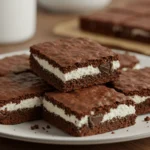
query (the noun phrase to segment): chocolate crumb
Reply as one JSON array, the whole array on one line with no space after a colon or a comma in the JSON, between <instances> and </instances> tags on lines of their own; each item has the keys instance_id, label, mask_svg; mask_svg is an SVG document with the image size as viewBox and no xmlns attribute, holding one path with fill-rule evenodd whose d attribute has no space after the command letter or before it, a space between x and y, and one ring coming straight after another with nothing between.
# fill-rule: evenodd
<instances>
[{"instance_id":1,"label":"chocolate crumb","mask_svg":"<svg viewBox=\"0 0 150 150\"><path fill-rule=\"evenodd\" d=\"M115 132L111 132L111 134L115 134Z\"/></svg>"},{"instance_id":2,"label":"chocolate crumb","mask_svg":"<svg viewBox=\"0 0 150 150\"><path fill-rule=\"evenodd\" d=\"M128 133L128 130L127 131Z\"/></svg>"},{"instance_id":3,"label":"chocolate crumb","mask_svg":"<svg viewBox=\"0 0 150 150\"><path fill-rule=\"evenodd\" d=\"M39 129L39 126L37 125L33 125L32 127L31 125L31 130Z\"/></svg>"},{"instance_id":4,"label":"chocolate crumb","mask_svg":"<svg viewBox=\"0 0 150 150\"><path fill-rule=\"evenodd\" d=\"M150 121L150 117L148 116L147 115L144 119L144 121Z\"/></svg>"},{"instance_id":5,"label":"chocolate crumb","mask_svg":"<svg viewBox=\"0 0 150 150\"><path fill-rule=\"evenodd\" d=\"M43 130L45 130L45 127L42 127Z\"/></svg>"},{"instance_id":6,"label":"chocolate crumb","mask_svg":"<svg viewBox=\"0 0 150 150\"><path fill-rule=\"evenodd\" d=\"M51 128L50 125L47 125L46 128L49 129Z\"/></svg>"}]
</instances>

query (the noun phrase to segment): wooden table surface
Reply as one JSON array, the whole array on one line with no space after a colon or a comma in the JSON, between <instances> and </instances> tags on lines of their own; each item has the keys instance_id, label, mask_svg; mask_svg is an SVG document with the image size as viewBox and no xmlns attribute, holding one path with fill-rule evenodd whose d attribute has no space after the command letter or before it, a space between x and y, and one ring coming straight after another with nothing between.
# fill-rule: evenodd
<instances>
[{"instance_id":1,"label":"wooden table surface","mask_svg":"<svg viewBox=\"0 0 150 150\"><path fill-rule=\"evenodd\" d=\"M24 149L22 150L34 149L38 150L43 149L54 149L69 150L73 150L77 149L80 150L84 149L89 150L95 150L97 149L108 150L150 150L150 138L134 141L121 143L115 144L96 145L86 146L68 146L50 145L38 144L34 143L30 143L12 140L1 138L0 139L0 150L17 150ZM12 45L0 45L0 54L5 53L13 51L17 51L27 49L29 48L29 46L35 43L57 38L59 38L54 35L51 33L53 26L61 21L64 21L70 19L75 16L70 16L63 14L64 15L48 13L47 12L40 9L38 12L37 29L37 31L34 37L30 40L24 43Z\"/></svg>"}]
</instances>

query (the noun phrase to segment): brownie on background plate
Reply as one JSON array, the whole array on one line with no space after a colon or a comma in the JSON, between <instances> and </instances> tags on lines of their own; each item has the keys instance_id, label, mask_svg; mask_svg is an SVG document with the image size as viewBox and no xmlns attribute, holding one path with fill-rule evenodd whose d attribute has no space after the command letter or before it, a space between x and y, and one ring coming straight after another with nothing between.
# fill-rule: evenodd
<instances>
[{"instance_id":1,"label":"brownie on background plate","mask_svg":"<svg viewBox=\"0 0 150 150\"><path fill-rule=\"evenodd\" d=\"M138 115L148 113L150 112L150 69L148 66L147 68L136 70L130 70L123 72L121 72L120 76L117 80L113 82L113 87L120 92L124 93L127 96L132 100L135 102L136 110L136 111Z\"/></svg>"},{"instance_id":2,"label":"brownie on background plate","mask_svg":"<svg viewBox=\"0 0 150 150\"><path fill-rule=\"evenodd\" d=\"M46 84L43 80L32 73L28 72L24 72L16 75L14 74L7 75L9 76L0 77L0 124L17 124L25 122L34 120L41 119L42 113L42 98L45 92L51 91L54 89L53 88Z\"/></svg>"},{"instance_id":3,"label":"brownie on background plate","mask_svg":"<svg viewBox=\"0 0 150 150\"><path fill-rule=\"evenodd\" d=\"M94 85L106 83L114 80L118 77L120 64L118 59L118 55L110 50L110 49L102 46L97 42L92 41L88 39L80 38L71 38L69 39L62 39L55 41L51 42L47 42L35 45L30 48L31 53L30 60L30 64L32 69L35 73L57 89L64 92L70 91L81 88L88 87Z\"/></svg>"},{"instance_id":4,"label":"brownie on background plate","mask_svg":"<svg viewBox=\"0 0 150 150\"><path fill-rule=\"evenodd\" d=\"M81 16L79 22L80 20L80 28L85 31L96 33L96 34L99 33L106 35L115 36L119 37L121 33L122 35L123 30L121 25L120 24L127 21L131 18L135 16L134 14L124 13L126 12L119 12L118 14L118 11L105 10L105 11L97 13L90 15L85 16Z\"/></svg>"},{"instance_id":5,"label":"brownie on background plate","mask_svg":"<svg viewBox=\"0 0 150 150\"><path fill-rule=\"evenodd\" d=\"M0 77L3 76L4 76L11 73L17 74L22 72L29 71L30 69L29 60L29 56L25 55L16 55L14 56L8 57L1 59L0 60Z\"/></svg>"},{"instance_id":6,"label":"brownie on background plate","mask_svg":"<svg viewBox=\"0 0 150 150\"><path fill-rule=\"evenodd\" d=\"M129 69L140 69L140 65L139 61L136 56L130 55L127 53L123 53L125 54L118 54L120 63L120 69L124 71L125 71Z\"/></svg>"},{"instance_id":7,"label":"brownie on background plate","mask_svg":"<svg viewBox=\"0 0 150 150\"><path fill-rule=\"evenodd\" d=\"M135 111L135 107L134 102L127 97L123 94L117 92L113 89L105 87L107 86L97 85L99 86L94 86L87 88L82 89L67 93L56 92L46 93L43 102L44 111L43 115L45 120L51 124L74 136L85 136L99 134L126 127L136 124L135 123L136 116Z\"/></svg>"}]
</instances>

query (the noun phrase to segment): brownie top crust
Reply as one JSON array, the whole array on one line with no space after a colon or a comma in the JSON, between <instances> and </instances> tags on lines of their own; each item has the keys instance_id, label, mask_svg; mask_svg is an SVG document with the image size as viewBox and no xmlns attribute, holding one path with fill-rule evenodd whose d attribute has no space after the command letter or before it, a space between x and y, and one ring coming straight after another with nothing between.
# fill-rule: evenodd
<instances>
[{"instance_id":1,"label":"brownie top crust","mask_svg":"<svg viewBox=\"0 0 150 150\"><path fill-rule=\"evenodd\" d=\"M150 2L148 3L144 3L130 4L130 3L125 6L123 6L116 8L111 8L111 11L114 11L120 13L129 13L131 15L138 15L139 19L141 17L143 17L143 15L150 15L150 11L149 6Z\"/></svg>"},{"instance_id":2,"label":"brownie top crust","mask_svg":"<svg viewBox=\"0 0 150 150\"><path fill-rule=\"evenodd\" d=\"M123 72L125 71L122 71L119 77L116 81L113 82L114 87L119 91L120 91L127 95L135 95L146 96L150 95L150 67L148 67L143 69L137 70L130 70Z\"/></svg>"},{"instance_id":3,"label":"brownie top crust","mask_svg":"<svg viewBox=\"0 0 150 150\"><path fill-rule=\"evenodd\" d=\"M118 55L113 52L108 48L101 46L98 42L94 42L88 39L80 38L71 38L67 39L62 39L55 41L51 42L47 42L35 45L31 47L31 53L32 55L36 55L41 58L45 59L51 64L55 67L63 68L67 68L68 70L75 69L80 67L84 67L90 65L96 66L102 62L105 61L105 62L110 61L117 59L118 61Z\"/></svg>"},{"instance_id":4,"label":"brownie top crust","mask_svg":"<svg viewBox=\"0 0 150 150\"><path fill-rule=\"evenodd\" d=\"M131 19L134 15L128 13L122 12L120 10L119 14L118 11L112 10L105 10L105 11L97 13L87 16L83 16L82 15L81 20L83 19L90 20L99 21L104 23L107 22L105 23L120 24L122 22L123 22L129 19L130 17Z\"/></svg>"},{"instance_id":5,"label":"brownie top crust","mask_svg":"<svg viewBox=\"0 0 150 150\"><path fill-rule=\"evenodd\" d=\"M131 68L135 66L135 65L139 63L139 61L136 57L125 53L126 54L118 54L120 63L120 66L121 70L123 68Z\"/></svg>"},{"instance_id":6,"label":"brownie top crust","mask_svg":"<svg viewBox=\"0 0 150 150\"><path fill-rule=\"evenodd\" d=\"M17 56L7 57L5 58L0 60L0 76L2 76L6 75L10 73L18 73L30 70L29 60L29 56L25 55L15 55Z\"/></svg>"},{"instance_id":7,"label":"brownie top crust","mask_svg":"<svg viewBox=\"0 0 150 150\"><path fill-rule=\"evenodd\" d=\"M150 22L150 15L145 16L139 17L140 16L136 17L135 17L129 20L128 22L125 22L122 24L126 27L133 28L134 30L134 28L136 29L140 29L150 31L150 24L149 26Z\"/></svg>"},{"instance_id":8,"label":"brownie top crust","mask_svg":"<svg viewBox=\"0 0 150 150\"><path fill-rule=\"evenodd\" d=\"M128 104L133 102L128 101L127 97L122 94L115 91L114 89L108 88L105 86L93 86L93 87L81 89L82 90L77 90L73 92L67 93L56 92L48 93L45 94L47 100L60 107L63 109L68 110L65 112L69 112L73 113L78 116L79 115L80 117L89 114L92 110L95 114L100 112L103 113L109 112L110 108L115 108L119 105L117 104L123 104L127 103Z\"/></svg>"},{"instance_id":9,"label":"brownie top crust","mask_svg":"<svg viewBox=\"0 0 150 150\"><path fill-rule=\"evenodd\" d=\"M30 98L37 96L41 96L45 93L44 92L52 91L53 89L52 87L47 85L43 80L32 73L28 72L24 72L26 73L21 73L17 75L11 74L7 76L1 77L0 78L0 106L6 103L11 102L16 102L19 100Z\"/></svg>"}]
</instances>

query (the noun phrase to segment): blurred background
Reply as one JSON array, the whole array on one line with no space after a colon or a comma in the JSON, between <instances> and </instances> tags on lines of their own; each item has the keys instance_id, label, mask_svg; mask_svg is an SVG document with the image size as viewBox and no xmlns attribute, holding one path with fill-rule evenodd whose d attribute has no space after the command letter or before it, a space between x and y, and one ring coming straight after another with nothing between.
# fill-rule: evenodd
<instances>
[{"instance_id":1,"label":"blurred background","mask_svg":"<svg viewBox=\"0 0 150 150\"><path fill-rule=\"evenodd\" d=\"M102 11L111 7L120 8L128 7L132 10L136 6L142 5L142 8L146 9L146 7L150 7L150 1L148 0L89 0L32 0L12 0L14 1L6 0L0 0L0 53L29 49L30 46L36 43L46 41L53 39L75 35L76 31L79 32L79 25L76 23L71 28L78 28L78 29L70 31L71 25L69 25L69 21L74 19L79 20L80 16L87 15ZM119 48L131 50L134 51L138 48L138 52L142 53L141 52L138 47L138 43L135 43L136 47L132 46L134 45L128 47L128 42L126 47L119 46ZM144 53L150 54L148 48L149 50L149 45L143 44L141 48L145 49ZM98 41L103 44L103 42L100 35ZM80 34L77 35L81 37L84 33L80 31ZM113 42L109 43L108 42L108 46L113 46ZM63 35L60 30L67 33ZM105 42L107 46L107 40L106 38L104 44ZM140 7L138 12L142 11ZM69 35L68 31L69 32L73 35ZM67 25L69 27L67 32ZM59 30L56 34L56 30ZM89 38L93 38L91 35ZM65 25L62 23L66 23ZM121 42L123 41L118 41Z\"/></svg>"}]
</instances>

